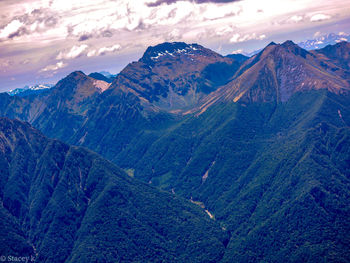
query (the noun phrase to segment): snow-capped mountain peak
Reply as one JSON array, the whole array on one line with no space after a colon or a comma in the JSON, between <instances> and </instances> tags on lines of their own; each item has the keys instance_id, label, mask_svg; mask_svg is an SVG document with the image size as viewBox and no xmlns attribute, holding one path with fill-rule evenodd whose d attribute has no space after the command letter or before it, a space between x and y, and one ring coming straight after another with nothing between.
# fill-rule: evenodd
<instances>
[{"instance_id":1,"label":"snow-capped mountain peak","mask_svg":"<svg viewBox=\"0 0 350 263\"><path fill-rule=\"evenodd\" d=\"M18 88L13 90L8 91L7 93L12 96L16 95L19 96L26 96L33 93L39 93L51 88L55 85L53 84L37 84L35 85L26 85L26 86L22 88Z\"/></svg>"}]
</instances>

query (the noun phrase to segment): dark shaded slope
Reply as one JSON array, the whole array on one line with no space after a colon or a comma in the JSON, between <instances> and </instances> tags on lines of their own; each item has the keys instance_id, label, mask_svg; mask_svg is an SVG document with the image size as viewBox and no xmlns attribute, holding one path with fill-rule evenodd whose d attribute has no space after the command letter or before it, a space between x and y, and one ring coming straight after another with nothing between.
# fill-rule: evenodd
<instances>
[{"instance_id":1,"label":"dark shaded slope","mask_svg":"<svg viewBox=\"0 0 350 263\"><path fill-rule=\"evenodd\" d=\"M350 259L348 234L350 230L349 214L350 180L350 130L338 113L349 115L349 100L339 103L338 99L330 94L316 98L310 94L291 98L283 111L276 111L269 122L269 128L274 129L284 121L289 119L289 125L273 136L271 142L263 144L251 165L239 178L238 185L233 187L224 195L223 202L218 207L225 205L235 195L235 200L224 209L224 213L216 217L228 220L228 227L234 229L224 262L236 262L259 261L279 262L282 258L284 262L318 262L322 261L337 262L346 262ZM296 109L300 112L297 116Z\"/></svg>"},{"instance_id":2,"label":"dark shaded slope","mask_svg":"<svg viewBox=\"0 0 350 263\"><path fill-rule=\"evenodd\" d=\"M229 54L225 56L239 62L244 62L249 59L249 57L242 54Z\"/></svg>"},{"instance_id":3,"label":"dark shaded slope","mask_svg":"<svg viewBox=\"0 0 350 263\"><path fill-rule=\"evenodd\" d=\"M32 258L35 259L35 253L33 248L25 235L22 230L18 223L16 218L7 211L1 204L0 209L0 216L1 220L0 229L0 253L2 257L5 257L5 260L1 259L3 262L8 260L11 256L15 257L17 256L28 257L30 261Z\"/></svg>"},{"instance_id":4,"label":"dark shaded slope","mask_svg":"<svg viewBox=\"0 0 350 263\"><path fill-rule=\"evenodd\" d=\"M345 70L349 71L350 69L350 43L348 42L341 42L334 45L328 45L322 49L316 50L315 49L314 53L317 53L325 55L328 58L335 64Z\"/></svg>"},{"instance_id":5,"label":"dark shaded slope","mask_svg":"<svg viewBox=\"0 0 350 263\"><path fill-rule=\"evenodd\" d=\"M133 262L137 261L150 262L217 262L225 252L223 242L225 238L224 232L213 223L201 208L165 192L160 192L152 187L132 179L111 163L101 158L96 154L82 148L72 147L58 141L48 139L25 123L0 118L0 127L1 199L5 208L10 214L2 209L2 221L7 222L4 228L20 233L6 240L18 244L10 249L2 246L2 250L9 253L33 253L27 243L33 244L37 253L37 259L41 262L85 262L89 261L108 262ZM21 226L16 228L15 223Z\"/></svg>"},{"instance_id":6,"label":"dark shaded slope","mask_svg":"<svg viewBox=\"0 0 350 263\"><path fill-rule=\"evenodd\" d=\"M112 76L111 78L109 78L102 74L97 72L92 72L94 73L90 73L88 76L97 80L101 80L107 82L107 83L111 83L113 80Z\"/></svg>"}]
</instances>

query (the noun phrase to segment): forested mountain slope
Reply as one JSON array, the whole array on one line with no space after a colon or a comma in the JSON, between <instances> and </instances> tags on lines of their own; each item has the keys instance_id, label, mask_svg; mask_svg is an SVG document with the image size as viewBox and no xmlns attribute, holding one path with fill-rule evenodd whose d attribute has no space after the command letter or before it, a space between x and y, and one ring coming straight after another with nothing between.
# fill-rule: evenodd
<instances>
[{"instance_id":1,"label":"forested mountain slope","mask_svg":"<svg viewBox=\"0 0 350 263\"><path fill-rule=\"evenodd\" d=\"M210 108L200 116L187 118L173 130L168 131L143 152L136 146L130 146L126 152L118 161L124 167L135 169L135 176L162 188L203 203L208 210L230 231L232 237L225 255L225 262L250 262L261 261L276 262L283 261L298 262L301 258L306 261L315 262L325 259L338 262L346 262L349 258L348 235L350 228L349 214L350 182L350 98L340 97L324 90L294 94L287 103L242 105L233 103L222 103Z\"/></svg>"},{"instance_id":2,"label":"forested mountain slope","mask_svg":"<svg viewBox=\"0 0 350 263\"><path fill-rule=\"evenodd\" d=\"M38 262L139 262L217 262L222 258L226 243L227 235L201 208L172 194L160 191L148 185L131 178L113 164L87 149L70 146L59 141L48 139L28 124L0 117L0 162L1 234L2 243L1 248L2 256L34 256Z\"/></svg>"}]
</instances>

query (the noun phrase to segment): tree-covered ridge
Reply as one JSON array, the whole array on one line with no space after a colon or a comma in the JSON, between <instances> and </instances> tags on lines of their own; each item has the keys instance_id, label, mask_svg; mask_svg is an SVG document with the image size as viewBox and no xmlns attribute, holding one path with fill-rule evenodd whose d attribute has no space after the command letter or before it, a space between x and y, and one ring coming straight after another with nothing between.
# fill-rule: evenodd
<instances>
[{"instance_id":1,"label":"tree-covered ridge","mask_svg":"<svg viewBox=\"0 0 350 263\"><path fill-rule=\"evenodd\" d=\"M261 261L274 262L296 262L300 261L317 262L324 260L335 262L346 262L350 259L348 236L350 229L349 210L350 186L350 101L348 97L342 97L323 91L313 91L306 93L297 93L286 103L255 104L245 105L234 103L224 103L212 107L198 117L190 117L179 124L176 128L165 133L146 148L143 155L132 146L117 159L121 166L134 168L135 176L163 188L194 200L203 202L206 208L214 214L216 219L231 233L231 239L225 253L224 262L257 262ZM138 154L137 158L125 158L133 154ZM129 160L137 160L133 165Z\"/></svg>"},{"instance_id":2,"label":"tree-covered ridge","mask_svg":"<svg viewBox=\"0 0 350 263\"><path fill-rule=\"evenodd\" d=\"M171 194L159 191L148 185L131 178L113 164L90 151L82 148L69 146L59 141L48 139L27 124L18 121L1 118L0 125L1 201L3 205L1 212L3 224L1 232L17 233L14 235L5 235L1 238L10 246L1 246L1 252L6 256L10 255L19 256L33 253L38 262L204 262L214 262L221 259L224 252L227 236L201 208Z\"/></svg>"}]
</instances>

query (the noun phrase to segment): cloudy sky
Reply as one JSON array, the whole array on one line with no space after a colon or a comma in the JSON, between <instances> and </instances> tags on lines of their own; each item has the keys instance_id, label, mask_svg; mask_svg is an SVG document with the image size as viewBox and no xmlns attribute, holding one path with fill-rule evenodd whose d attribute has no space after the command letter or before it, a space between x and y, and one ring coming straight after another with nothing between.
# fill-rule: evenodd
<instances>
[{"instance_id":1,"label":"cloudy sky","mask_svg":"<svg viewBox=\"0 0 350 263\"><path fill-rule=\"evenodd\" d=\"M316 35L341 32L350 33L350 0L201 0L23 0L0 0L0 91L21 87L26 84L53 83L75 70L82 70L86 73L105 70L117 73L130 62L139 58L147 47L166 41L182 41L201 44L223 54L240 51L249 52L262 48L271 41L280 42L289 39L298 42L312 38Z\"/></svg>"}]
</instances>

